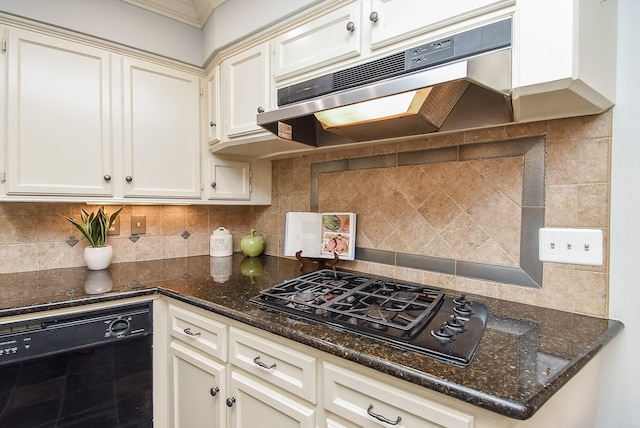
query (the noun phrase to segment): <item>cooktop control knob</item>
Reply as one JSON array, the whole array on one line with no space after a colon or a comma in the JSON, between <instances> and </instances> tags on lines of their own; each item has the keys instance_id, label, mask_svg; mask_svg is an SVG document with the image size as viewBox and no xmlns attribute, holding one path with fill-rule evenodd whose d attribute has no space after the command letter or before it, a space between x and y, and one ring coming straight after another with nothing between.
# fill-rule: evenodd
<instances>
[{"instance_id":1,"label":"cooktop control knob","mask_svg":"<svg viewBox=\"0 0 640 428\"><path fill-rule=\"evenodd\" d=\"M457 305L465 305L465 304L470 306L473 305L473 302L467 298L465 294L462 294L460 297L453 299L453 302Z\"/></svg>"},{"instance_id":2,"label":"cooktop control knob","mask_svg":"<svg viewBox=\"0 0 640 428\"><path fill-rule=\"evenodd\" d=\"M446 325L451 329L457 332L459 332L463 331L465 327L465 323L463 318L459 317L456 315L451 315L450 319L446 321Z\"/></svg>"},{"instance_id":3,"label":"cooktop control knob","mask_svg":"<svg viewBox=\"0 0 640 428\"><path fill-rule=\"evenodd\" d=\"M443 343L449 342L453 340L456 332L451 328L450 328L446 322L441 325L439 329L431 331L431 335Z\"/></svg>"}]
</instances>

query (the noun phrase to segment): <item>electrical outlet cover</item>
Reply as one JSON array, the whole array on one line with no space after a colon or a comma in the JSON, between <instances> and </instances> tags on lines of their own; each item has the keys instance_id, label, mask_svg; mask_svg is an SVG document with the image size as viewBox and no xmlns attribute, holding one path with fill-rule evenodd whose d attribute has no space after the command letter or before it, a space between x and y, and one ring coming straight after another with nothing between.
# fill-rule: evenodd
<instances>
[{"instance_id":1,"label":"electrical outlet cover","mask_svg":"<svg viewBox=\"0 0 640 428\"><path fill-rule=\"evenodd\" d=\"M558 228L541 228L539 231L539 260L543 262L566 263L571 264L599 266L603 264L603 232L599 229L580 229Z\"/></svg>"}]
</instances>

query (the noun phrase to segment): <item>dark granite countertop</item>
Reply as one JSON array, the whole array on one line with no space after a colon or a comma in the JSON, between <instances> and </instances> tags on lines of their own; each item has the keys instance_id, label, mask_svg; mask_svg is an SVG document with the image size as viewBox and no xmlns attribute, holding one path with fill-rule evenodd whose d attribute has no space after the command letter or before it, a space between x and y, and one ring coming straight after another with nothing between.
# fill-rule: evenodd
<instances>
[{"instance_id":1,"label":"dark granite countertop","mask_svg":"<svg viewBox=\"0 0 640 428\"><path fill-rule=\"evenodd\" d=\"M91 272L84 268L73 268L0 275L0 317L8 316L116 300L159 293L180 300L301 343L506 416L519 419L527 419L587 363L606 344L623 329L622 322L580 315L478 296L489 308L490 316L486 331L473 362L467 368L459 368L416 353L403 351L362 336L309 322L294 322L286 316L261 309L249 303L249 299L264 289L301 274L297 261L278 257L263 256L244 263L242 254L234 254L229 261L202 256L131 263L113 264L107 271ZM212 275L229 270L226 261L231 263L231 276L224 283L216 282ZM263 270L262 274L252 279L240 271Z\"/></svg>"}]
</instances>

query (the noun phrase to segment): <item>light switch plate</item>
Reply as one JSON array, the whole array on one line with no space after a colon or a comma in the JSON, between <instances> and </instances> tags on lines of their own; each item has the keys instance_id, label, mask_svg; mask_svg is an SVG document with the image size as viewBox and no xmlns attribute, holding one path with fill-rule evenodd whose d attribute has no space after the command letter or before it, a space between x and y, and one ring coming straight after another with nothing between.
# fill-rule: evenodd
<instances>
[{"instance_id":1,"label":"light switch plate","mask_svg":"<svg viewBox=\"0 0 640 428\"><path fill-rule=\"evenodd\" d=\"M146 216L144 215L131 215L131 234L145 234L146 232Z\"/></svg>"},{"instance_id":2,"label":"light switch plate","mask_svg":"<svg viewBox=\"0 0 640 428\"><path fill-rule=\"evenodd\" d=\"M571 264L599 266L603 264L603 232L599 229L580 229L558 228L541 228L539 231L539 260L544 262L565 263Z\"/></svg>"}]
</instances>

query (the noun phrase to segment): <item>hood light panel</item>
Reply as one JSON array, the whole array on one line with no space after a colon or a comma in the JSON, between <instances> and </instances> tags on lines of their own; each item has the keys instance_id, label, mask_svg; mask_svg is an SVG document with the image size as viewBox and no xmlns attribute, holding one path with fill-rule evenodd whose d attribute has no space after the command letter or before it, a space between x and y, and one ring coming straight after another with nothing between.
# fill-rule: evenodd
<instances>
[{"instance_id":1,"label":"hood light panel","mask_svg":"<svg viewBox=\"0 0 640 428\"><path fill-rule=\"evenodd\" d=\"M320 122L324 129L331 129L377 121L408 116L417 114L431 91L430 87L418 90L405 92L332 109L327 110L314 113L315 117Z\"/></svg>"}]
</instances>

